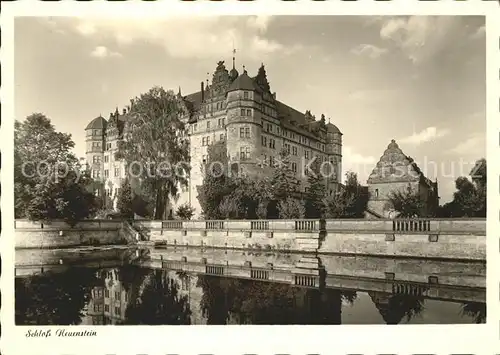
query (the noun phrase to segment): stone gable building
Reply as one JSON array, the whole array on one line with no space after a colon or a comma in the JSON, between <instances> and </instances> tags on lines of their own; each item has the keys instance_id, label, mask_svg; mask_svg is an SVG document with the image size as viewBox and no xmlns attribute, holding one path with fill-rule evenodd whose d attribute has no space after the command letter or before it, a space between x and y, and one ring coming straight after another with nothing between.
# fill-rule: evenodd
<instances>
[{"instance_id":1,"label":"stone gable building","mask_svg":"<svg viewBox=\"0 0 500 355\"><path fill-rule=\"evenodd\" d=\"M307 162L315 158L324 164L325 180L328 193L332 194L337 190L341 182L342 146L342 132L331 122L326 123L324 115L318 120L308 111L302 113L278 100L276 93L271 91L264 65L259 68L256 76L251 77L245 69L241 74L235 69L233 56L233 67L229 72L222 61L218 62L211 81L201 82L199 91L183 96L179 87L178 99L187 113L182 119L188 124L190 146L191 170L188 187L181 192L178 198L169 209L187 202L196 209L195 214L199 216L201 209L197 197L197 187L203 182L202 167L208 157L207 147L219 141L225 141L231 170L246 174L270 175L275 165L281 149L286 149L291 158L291 167L302 181L301 191L307 190ZM107 120L100 116L89 123L86 129L87 163L91 166L93 177L104 180L104 193L114 201L125 173L124 162L113 160L118 141L122 139L127 115L126 109L120 114L117 109Z\"/></svg>"},{"instance_id":2,"label":"stone gable building","mask_svg":"<svg viewBox=\"0 0 500 355\"><path fill-rule=\"evenodd\" d=\"M425 176L412 158L405 155L396 142L392 140L371 173L367 181L369 196L370 196L367 211L367 218L394 218L396 214L392 205L389 199L390 194L394 191L400 190L404 191L410 186L412 190L419 194L425 206L423 213L424 215L433 213L439 205L438 186L437 181L433 182Z\"/></svg>"}]
</instances>

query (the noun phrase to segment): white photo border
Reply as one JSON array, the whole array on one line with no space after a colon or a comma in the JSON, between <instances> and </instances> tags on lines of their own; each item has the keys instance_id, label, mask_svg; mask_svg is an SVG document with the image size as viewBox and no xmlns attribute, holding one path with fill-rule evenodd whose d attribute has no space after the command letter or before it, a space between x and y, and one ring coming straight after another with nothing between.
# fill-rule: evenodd
<instances>
[{"instance_id":1,"label":"white photo border","mask_svg":"<svg viewBox=\"0 0 500 355\"><path fill-rule=\"evenodd\" d=\"M469 0L465 1L419 1L415 0L385 1L339 1L335 0L323 1L301 0L296 1L268 0L242 1L231 0L219 1L182 1L176 0L149 2L133 1L107 2L103 1L81 2L72 1L48 2L22 0L3 4L0 15L2 43L0 54L2 77L0 93L2 119L0 144L3 159L1 207L2 227L0 246L2 264L1 285L2 296L0 353L8 355L23 354L41 355L86 354L103 355L218 354L472 354L492 354L500 352L500 244L500 186L500 60L500 5L498 1ZM407 325L388 328L384 325L354 326L347 325L335 326L157 326L84 327L79 326L79 330L92 329L97 331L97 337L67 338L25 338L28 327L14 325L14 238L13 182L14 66L14 17L19 16L49 16L152 17L182 15L265 15L266 14L316 15L486 15L487 87L487 149L488 171L487 264L487 323L482 325ZM69 329L61 326L41 326L36 329Z\"/></svg>"}]
</instances>

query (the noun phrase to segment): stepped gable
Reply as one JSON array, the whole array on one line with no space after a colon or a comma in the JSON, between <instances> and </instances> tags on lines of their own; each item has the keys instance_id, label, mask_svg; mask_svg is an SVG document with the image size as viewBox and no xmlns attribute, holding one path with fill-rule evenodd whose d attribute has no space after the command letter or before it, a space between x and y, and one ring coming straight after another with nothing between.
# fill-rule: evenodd
<instances>
[{"instance_id":1,"label":"stepped gable","mask_svg":"<svg viewBox=\"0 0 500 355\"><path fill-rule=\"evenodd\" d=\"M422 181L431 186L432 182L424 176L421 170L412 158L405 155L393 138L370 175L367 182L369 184L388 182L413 182Z\"/></svg>"}]
</instances>

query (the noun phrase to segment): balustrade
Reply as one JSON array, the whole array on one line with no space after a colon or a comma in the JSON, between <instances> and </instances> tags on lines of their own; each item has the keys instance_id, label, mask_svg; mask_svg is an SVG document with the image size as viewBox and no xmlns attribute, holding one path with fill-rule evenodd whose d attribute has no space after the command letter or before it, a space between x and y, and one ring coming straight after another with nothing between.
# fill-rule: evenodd
<instances>
[{"instance_id":1,"label":"balustrade","mask_svg":"<svg viewBox=\"0 0 500 355\"><path fill-rule=\"evenodd\" d=\"M420 220L422 219L414 220L409 220L411 219L406 220L400 219L402 220L393 220L393 231L400 232L429 232L431 229L431 225L430 220Z\"/></svg>"},{"instance_id":2,"label":"balustrade","mask_svg":"<svg viewBox=\"0 0 500 355\"><path fill-rule=\"evenodd\" d=\"M224 221L206 221L206 229L217 230L219 230L224 229Z\"/></svg>"},{"instance_id":3,"label":"balustrade","mask_svg":"<svg viewBox=\"0 0 500 355\"><path fill-rule=\"evenodd\" d=\"M295 223L295 230L302 231L310 231L317 230L317 225L316 220L296 220Z\"/></svg>"},{"instance_id":4,"label":"balustrade","mask_svg":"<svg viewBox=\"0 0 500 355\"><path fill-rule=\"evenodd\" d=\"M251 221L251 229L254 230L269 230L269 221L265 220L261 220L263 221Z\"/></svg>"},{"instance_id":5,"label":"balustrade","mask_svg":"<svg viewBox=\"0 0 500 355\"><path fill-rule=\"evenodd\" d=\"M181 221L177 221L173 220L175 221L162 221L162 229L175 229L173 230L182 229L183 227L183 222Z\"/></svg>"}]
</instances>

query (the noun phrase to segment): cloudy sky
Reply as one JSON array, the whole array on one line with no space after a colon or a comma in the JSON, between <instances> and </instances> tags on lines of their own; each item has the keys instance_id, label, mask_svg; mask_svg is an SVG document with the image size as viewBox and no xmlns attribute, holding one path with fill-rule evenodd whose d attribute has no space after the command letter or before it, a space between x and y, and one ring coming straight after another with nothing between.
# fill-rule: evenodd
<instances>
[{"instance_id":1,"label":"cloudy sky","mask_svg":"<svg viewBox=\"0 0 500 355\"><path fill-rule=\"evenodd\" d=\"M344 171L355 170L364 182L391 139L395 139L406 154L414 158L431 179L438 178L442 202L449 201L454 190L453 179L468 172L476 159L485 156L485 44L484 21L483 17L390 17L277 16L273 17L176 18L163 21L111 20L80 18L17 18L15 25L15 105L16 119L22 119L34 112L42 112L50 118L58 130L71 133L76 144L76 154L84 156L84 129L88 122L100 114L106 118L117 106L120 110L135 96L156 85L175 90L180 86L184 95L198 90L201 82L214 72L218 60L225 60L230 67L233 43L237 50L237 70L245 65L250 74L255 74L261 62L265 64L272 91L277 91L277 98L303 112L308 109L318 117L323 113L344 133L343 162Z\"/></svg>"}]
</instances>

